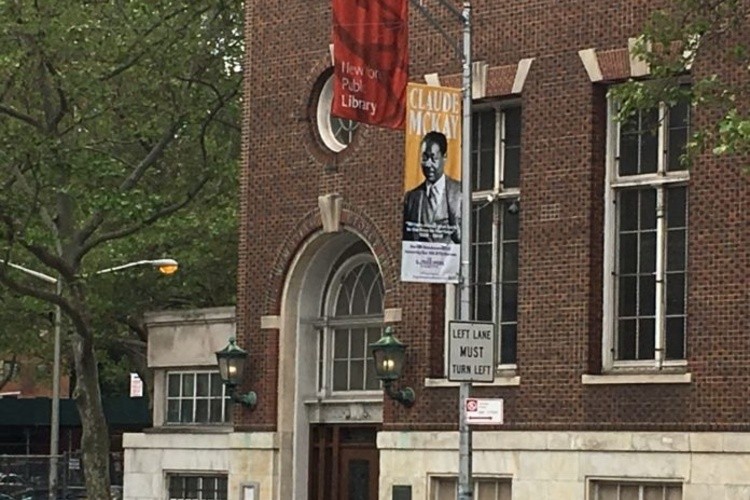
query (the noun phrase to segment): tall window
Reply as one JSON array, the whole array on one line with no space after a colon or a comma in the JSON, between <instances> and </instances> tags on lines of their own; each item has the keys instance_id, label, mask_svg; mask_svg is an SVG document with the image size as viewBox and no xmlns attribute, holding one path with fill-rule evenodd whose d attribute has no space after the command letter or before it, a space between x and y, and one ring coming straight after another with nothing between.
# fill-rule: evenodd
<instances>
[{"instance_id":1,"label":"tall window","mask_svg":"<svg viewBox=\"0 0 750 500\"><path fill-rule=\"evenodd\" d=\"M328 285L325 301L318 345L319 356L318 383L319 391L326 395L356 391L379 390L379 382L375 375L374 365L370 355L368 345L378 340L382 336L384 290L379 268L371 255L361 253L347 258L337 266Z\"/></svg>"},{"instance_id":2,"label":"tall window","mask_svg":"<svg viewBox=\"0 0 750 500\"><path fill-rule=\"evenodd\" d=\"M520 106L500 108L491 107L475 111L473 115L472 160L472 184L471 279L472 319L479 321L490 321L498 325L499 333L498 360L501 365L516 364L516 354L518 279L519 203L521 116Z\"/></svg>"},{"instance_id":3,"label":"tall window","mask_svg":"<svg viewBox=\"0 0 750 500\"><path fill-rule=\"evenodd\" d=\"M610 120L611 139L606 210L605 255L605 351L605 367L650 364L674 363L685 358L686 306L687 216L689 172L681 160L688 140L689 106L686 102L670 106L662 105L657 108L641 111L626 121ZM616 112L616 103L610 103L610 117Z\"/></svg>"},{"instance_id":4,"label":"tall window","mask_svg":"<svg viewBox=\"0 0 750 500\"><path fill-rule=\"evenodd\" d=\"M214 424L228 422L230 415L230 408L231 400L227 395L218 371L186 371L167 373L167 423L174 424Z\"/></svg>"},{"instance_id":5,"label":"tall window","mask_svg":"<svg viewBox=\"0 0 750 500\"><path fill-rule=\"evenodd\" d=\"M590 488L590 493L589 498L592 500L682 500L682 487L680 484L668 483L642 483L610 481L592 481Z\"/></svg>"},{"instance_id":6,"label":"tall window","mask_svg":"<svg viewBox=\"0 0 750 500\"><path fill-rule=\"evenodd\" d=\"M169 474L168 477L168 500L227 500L228 496L227 475L222 475Z\"/></svg>"}]
</instances>

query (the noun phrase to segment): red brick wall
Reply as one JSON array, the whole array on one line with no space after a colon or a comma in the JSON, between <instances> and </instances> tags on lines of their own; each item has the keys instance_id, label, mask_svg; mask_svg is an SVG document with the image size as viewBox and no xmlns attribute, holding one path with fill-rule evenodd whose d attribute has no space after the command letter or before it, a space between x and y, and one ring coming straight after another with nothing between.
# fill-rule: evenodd
<instances>
[{"instance_id":1,"label":"red brick wall","mask_svg":"<svg viewBox=\"0 0 750 500\"><path fill-rule=\"evenodd\" d=\"M601 360L603 210L605 142L605 86L590 83L577 52L582 49L619 50L637 33L654 1L536 1L502 2L476 0L474 4L474 58L492 66L515 65L521 58L535 58L521 97L523 126L518 357L519 387L475 388L476 396L505 398L507 428L562 429L747 429L750 416L750 320L748 286L750 271L750 176L741 174L736 160L702 156L691 170L690 202L688 355L691 385L583 386L581 374L599 372ZM403 133L367 127L344 154L326 155L316 145L309 122L310 93L328 63L330 36L330 2L319 0L286 0L282 2L247 2L245 104L238 285L238 338L251 353L252 374L248 384L260 394L256 410L237 410L238 426L255 429L275 429L277 380L278 332L260 330L260 316L279 314L281 287L293 253L320 226L317 196L338 191L345 206L344 224L355 224L370 240L385 271L386 307L402 307L403 321L395 325L398 337L410 346L405 382L417 391L417 404L407 410L385 399L386 428L453 429L457 420L457 389L424 389L423 380L438 373L442 365L443 298L438 286L399 283ZM424 73L457 74L461 69L448 42L412 8L410 30L411 79L419 82ZM722 53L717 49L696 64L697 75L714 72ZM432 0L424 3L457 34L460 27ZM710 118L697 116L699 125Z\"/></svg>"}]
</instances>

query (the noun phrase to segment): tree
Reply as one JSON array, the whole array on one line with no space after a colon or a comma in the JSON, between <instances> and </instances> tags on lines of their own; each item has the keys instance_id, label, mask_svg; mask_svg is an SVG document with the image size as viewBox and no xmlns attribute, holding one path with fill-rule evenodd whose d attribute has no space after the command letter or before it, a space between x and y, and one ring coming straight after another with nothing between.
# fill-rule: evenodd
<instances>
[{"instance_id":1,"label":"tree","mask_svg":"<svg viewBox=\"0 0 750 500\"><path fill-rule=\"evenodd\" d=\"M750 110L747 105L750 94L750 40L747 36L750 25L750 2L746 0L672 0L665 9L655 11L635 44L634 54L650 66L649 80L632 80L612 91L620 103L620 118L626 118L636 110L652 107L661 102L671 103L687 99L694 107L708 110L712 117L709 124L698 129L689 145L688 156L710 146L714 154L750 153ZM722 59L722 73L707 72L701 68L704 63L712 63L717 59ZM691 85L684 85L686 76L693 73Z\"/></svg>"},{"instance_id":2,"label":"tree","mask_svg":"<svg viewBox=\"0 0 750 500\"><path fill-rule=\"evenodd\" d=\"M176 237L181 229L209 220L210 215L189 207L233 195L237 152L242 6L238 0L112 0L97 2L38 2L11 0L0 3L0 219L0 258L60 278L62 293L40 281L0 264L0 282L5 288L4 297L30 297L50 306L59 306L64 315L70 359L76 376L74 396L83 425L81 443L88 498L109 498L109 438L101 402L97 349L104 337L117 337L104 312L126 295L123 285L114 286L116 276L95 275L96 271L150 252L168 252L170 244L157 231ZM193 239L212 237L210 233L192 234Z\"/></svg>"}]
</instances>

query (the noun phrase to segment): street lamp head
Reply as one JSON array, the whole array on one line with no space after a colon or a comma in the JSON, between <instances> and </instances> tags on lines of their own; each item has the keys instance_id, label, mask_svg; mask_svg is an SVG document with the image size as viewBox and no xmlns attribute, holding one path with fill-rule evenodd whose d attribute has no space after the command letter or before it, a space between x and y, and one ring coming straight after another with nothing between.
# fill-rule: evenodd
<instances>
[{"instance_id":1,"label":"street lamp head","mask_svg":"<svg viewBox=\"0 0 750 500\"><path fill-rule=\"evenodd\" d=\"M159 272L165 275L169 275L173 274L178 270L179 266L177 261L173 259L158 259L153 261L153 265L158 268Z\"/></svg>"},{"instance_id":2,"label":"street lamp head","mask_svg":"<svg viewBox=\"0 0 750 500\"><path fill-rule=\"evenodd\" d=\"M406 346L397 339L393 334L393 328L389 326L385 328L384 335L377 341L369 345L373 358L376 375L383 383L387 395L396 401L407 407L411 407L415 400L415 394L412 388L408 387L397 390L393 389L393 383L401 376L404 363Z\"/></svg>"},{"instance_id":3,"label":"street lamp head","mask_svg":"<svg viewBox=\"0 0 750 500\"><path fill-rule=\"evenodd\" d=\"M252 407L256 404L257 396L255 392L251 391L245 394L238 394L237 387L241 384L244 372L245 362L249 353L236 345L235 337L231 337L227 346L215 353L222 381L229 391L233 401L243 404L245 406Z\"/></svg>"}]
</instances>

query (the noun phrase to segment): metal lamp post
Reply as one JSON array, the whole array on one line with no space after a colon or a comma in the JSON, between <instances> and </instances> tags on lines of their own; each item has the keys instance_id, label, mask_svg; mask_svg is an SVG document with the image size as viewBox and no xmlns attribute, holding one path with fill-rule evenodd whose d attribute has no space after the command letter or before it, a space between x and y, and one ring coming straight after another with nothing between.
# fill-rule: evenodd
<instances>
[{"instance_id":1,"label":"metal lamp post","mask_svg":"<svg viewBox=\"0 0 750 500\"><path fill-rule=\"evenodd\" d=\"M60 306L56 303L54 312L53 367L53 375L51 405L50 432L50 462L48 480L48 500L56 500L57 474L59 447L60 409L60 393L59 389L61 374L61 346L62 312ZM138 266L148 265L156 267L163 274L170 275L177 271L179 266L177 261L173 259L153 259L136 261L117 266L96 271L94 275L107 273ZM56 285L56 294L59 298L62 294L62 280L11 262L0 260L0 262L12 268L43 281Z\"/></svg>"}]
</instances>

